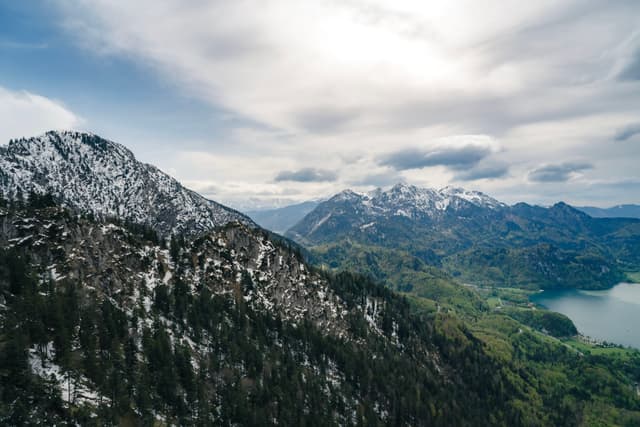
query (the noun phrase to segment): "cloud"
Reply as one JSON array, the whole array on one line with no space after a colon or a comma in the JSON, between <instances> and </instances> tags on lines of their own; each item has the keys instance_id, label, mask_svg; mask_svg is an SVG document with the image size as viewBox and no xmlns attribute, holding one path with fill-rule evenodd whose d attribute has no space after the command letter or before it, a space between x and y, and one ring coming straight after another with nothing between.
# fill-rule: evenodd
<instances>
[{"instance_id":1,"label":"cloud","mask_svg":"<svg viewBox=\"0 0 640 427\"><path fill-rule=\"evenodd\" d=\"M530 171L528 175L529 181L538 182L562 182L567 181L574 177L576 173L593 168L594 166L589 163L578 163L569 162L565 163L544 165Z\"/></svg>"},{"instance_id":2,"label":"cloud","mask_svg":"<svg viewBox=\"0 0 640 427\"><path fill-rule=\"evenodd\" d=\"M8 143L9 139L36 135L51 130L72 129L82 125L82 120L59 102L42 96L25 91L14 91L0 87L0 116L2 120L2 126L0 126L0 144Z\"/></svg>"},{"instance_id":3,"label":"cloud","mask_svg":"<svg viewBox=\"0 0 640 427\"><path fill-rule=\"evenodd\" d=\"M584 192L584 198L589 199L590 198L604 200L605 202L604 206L612 206L616 204L622 204L617 202L615 196L612 200L611 196L622 193L628 197L626 203L638 204L640 200L640 177L632 177L634 178L629 178L602 180L598 180L588 183Z\"/></svg>"},{"instance_id":4,"label":"cloud","mask_svg":"<svg viewBox=\"0 0 640 427\"><path fill-rule=\"evenodd\" d=\"M205 134L201 148L213 159L196 171L191 160L176 168L179 179L215 180L222 192L232 182L245 184L237 188L237 197L253 197L254 189L262 184L284 185L272 178L286 172L293 174L311 164L318 171L335 171L333 180L311 184L304 180L290 184L302 188L299 198L316 198L351 185L371 186L396 181L388 169L412 183L439 186L452 180L469 181L480 190L521 197L522 184L532 172L527 188L532 198L546 195L549 180L574 176L579 172L537 171L539 165L553 164L578 154L594 167L589 178L607 179L613 176L636 176L638 152L631 144L601 144L615 130L637 119L639 112L640 87L637 83L639 2L522 1L516 0L429 2L399 2L390 0L316 1L198 1L54 0L62 14L61 25L89 54L110 55L140 64L176 90L232 117L223 139ZM452 135L484 134L500 140L500 147L442 141ZM172 168L177 157L163 154L161 162ZM237 136L238 122L256 133ZM148 152L157 151L150 141ZM618 192L618 200L630 194ZM241 167L251 160L252 168Z\"/></svg>"},{"instance_id":5,"label":"cloud","mask_svg":"<svg viewBox=\"0 0 640 427\"><path fill-rule=\"evenodd\" d=\"M625 141L638 134L640 134L640 123L635 123L626 126L618 131L616 133L614 137L614 141Z\"/></svg>"},{"instance_id":6,"label":"cloud","mask_svg":"<svg viewBox=\"0 0 640 427\"><path fill-rule=\"evenodd\" d=\"M382 157L380 160L381 165L389 166L397 170L418 169L435 166L445 166L457 169L468 167L474 165L488 155L486 149L479 147L472 147L454 148L445 148L430 150L417 149L412 148L398 151Z\"/></svg>"},{"instance_id":7,"label":"cloud","mask_svg":"<svg viewBox=\"0 0 640 427\"><path fill-rule=\"evenodd\" d=\"M633 53L628 63L624 65L618 76L622 80L635 81L640 80L640 48Z\"/></svg>"},{"instance_id":8,"label":"cloud","mask_svg":"<svg viewBox=\"0 0 640 427\"><path fill-rule=\"evenodd\" d=\"M320 109L318 108L315 108L299 113L296 118L296 123L303 129L310 132L315 133L335 132L343 128L351 122L357 117L357 113L353 111L343 111L333 108Z\"/></svg>"},{"instance_id":9,"label":"cloud","mask_svg":"<svg viewBox=\"0 0 640 427\"><path fill-rule=\"evenodd\" d=\"M294 171L283 171L277 174L274 180L277 182L285 181L306 182L321 182L334 181L337 179L337 175L334 171L311 168L304 168Z\"/></svg>"},{"instance_id":10,"label":"cloud","mask_svg":"<svg viewBox=\"0 0 640 427\"><path fill-rule=\"evenodd\" d=\"M152 0L129 1L121 0L58 0L66 14L65 25L76 34L81 34L89 50L122 54L150 65L194 95L255 121L275 128L323 134L361 126L400 128L447 121L471 123L489 130L545 112L549 102L533 107L527 102L532 94L563 99L556 89L576 85L576 75L589 80L607 73L612 59L601 54L613 49L635 24L633 7L611 6L603 12L601 5L586 6L570 2L543 1L524 6L519 0L497 1L482 7L472 1L447 2L447 7L433 3L362 0L346 2L326 2L277 0L257 6L257 2L196 2L188 6L177 0L167 0L160 6ZM562 105L565 115L577 105ZM603 15L616 25L602 25ZM508 11L509 21L496 11ZM565 43L568 38L582 43Z\"/></svg>"},{"instance_id":11,"label":"cloud","mask_svg":"<svg viewBox=\"0 0 640 427\"><path fill-rule=\"evenodd\" d=\"M497 164L491 165L479 166L466 171L461 172L454 176L454 180L465 181L471 181L485 179L494 179L501 178L505 176L509 173L509 169L508 165L504 164Z\"/></svg>"},{"instance_id":12,"label":"cloud","mask_svg":"<svg viewBox=\"0 0 640 427\"><path fill-rule=\"evenodd\" d=\"M363 186L370 186L383 187L388 186L404 180L403 179L402 176L397 172L393 170L388 170L386 171L378 172L364 175L364 176L352 179L348 181L348 185Z\"/></svg>"},{"instance_id":13,"label":"cloud","mask_svg":"<svg viewBox=\"0 0 640 427\"><path fill-rule=\"evenodd\" d=\"M399 171L413 169L421 169L427 167L440 166L444 166L455 170L459 170L472 167L496 151L497 149L496 143L486 136L460 136L448 143L444 143L432 147L422 148L408 148L383 155L378 160L380 165L387 166Z\"/></svg>"}]
</instances>

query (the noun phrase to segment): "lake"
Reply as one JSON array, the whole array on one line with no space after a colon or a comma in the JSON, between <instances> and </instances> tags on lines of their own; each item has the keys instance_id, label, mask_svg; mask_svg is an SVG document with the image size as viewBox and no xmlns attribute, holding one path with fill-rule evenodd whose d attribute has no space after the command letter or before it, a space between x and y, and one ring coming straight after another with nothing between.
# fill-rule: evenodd
<instances>
[{"instance_id":1,"label":"lake","mask_svg":"<svg viewBox=\"0 0 640 427\"><path fill-rule=\"evenodd\" d=\"M640 284L621 283L608 290L594 291L578 290L544 291L530 297L531 301L552 310L566 315L572 320L581 334L601 340L634 347L640 349Z\"/></svg>"}]
</instances>

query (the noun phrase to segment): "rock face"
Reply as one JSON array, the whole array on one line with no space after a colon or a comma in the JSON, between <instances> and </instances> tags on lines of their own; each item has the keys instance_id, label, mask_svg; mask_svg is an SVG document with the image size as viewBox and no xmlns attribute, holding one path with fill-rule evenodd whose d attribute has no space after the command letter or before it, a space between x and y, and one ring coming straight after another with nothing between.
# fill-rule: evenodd
<instances>
[{"instance_id":1,"label":"rock face","mask_svg":"<svg viewBox=\"0 0 640 427\"><path fill-rule=\"evenodd\" d=\"M137 161L132 153L123 146L88 133L66 132L49 132L39 137L15 140L0 148L0 191L10 198L15 198L21 194L25 196L31 192L51 194L65 205L81 212L103 217L118 217L136 223L149 225L163 235L178 233L197 234L232 221L253 224L251 220L242 214L208 199L184 187L177 181L153 166Z\"/></svg>"}]
</instances>

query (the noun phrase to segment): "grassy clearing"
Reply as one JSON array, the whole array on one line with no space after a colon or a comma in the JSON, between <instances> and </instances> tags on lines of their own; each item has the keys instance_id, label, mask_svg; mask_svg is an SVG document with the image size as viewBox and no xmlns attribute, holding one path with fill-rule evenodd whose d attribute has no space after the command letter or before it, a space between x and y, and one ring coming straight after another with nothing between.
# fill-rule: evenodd
<instances>
[{"instance_id":1,"label":"grassy clearing","mask_svg":"<svg viewBox=\"0 0 640 427\"><path fill-rule=\"evenodd\" d=\"M586 342L577 337L562 340L562 342L570 346L583 353L588 353L594 355L598 355L620 357L628 357L635 353L639 353L639 350L623 347L604 347Z\"/></svg>"},{"instance_id":2,"label":"grassy clearing","mask_svg":"<svg viewBox=\"0 0 640 427\"><path fill-rule=\"evenodd\" d=\"M502 306L502 300L498 297L488 297L486 301L490 308L492 309Z\"/></svg>"},{"instance_id":3,"label":"grassy clearing","mask_svg":"<svg viewBox=\"0 0 640 427\"><path fill-rule=\"evenodd\" d=\"M536 291L526 289L516 288L492 287L485 287L473 286L472 288L493 308L499 305L503 306L506 305L527 305L529 302L529 296L538 292Z\"/></svg>"}]
</instances>

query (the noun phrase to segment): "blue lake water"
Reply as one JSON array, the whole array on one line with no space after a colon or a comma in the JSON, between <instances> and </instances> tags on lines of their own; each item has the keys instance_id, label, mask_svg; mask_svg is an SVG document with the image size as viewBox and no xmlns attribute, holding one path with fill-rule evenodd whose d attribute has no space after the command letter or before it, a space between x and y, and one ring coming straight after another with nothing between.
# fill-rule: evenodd
<instances>
[{"instance_id":1,"label":"blue lake water","mask_svg":"<svg viewBox=\"0 0 640 427\"><path fill-rule=\"evenodd\" d=\"M575 290L545 291L531 296L531 301L552 310L566 315L573 321L580 333L590 337L640 349L640 284L621 283L608 290L596 291Z\"/></svg>"}]
</instances>

